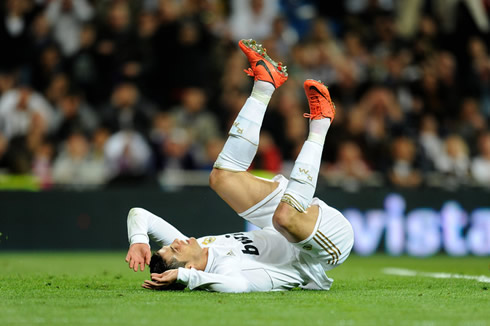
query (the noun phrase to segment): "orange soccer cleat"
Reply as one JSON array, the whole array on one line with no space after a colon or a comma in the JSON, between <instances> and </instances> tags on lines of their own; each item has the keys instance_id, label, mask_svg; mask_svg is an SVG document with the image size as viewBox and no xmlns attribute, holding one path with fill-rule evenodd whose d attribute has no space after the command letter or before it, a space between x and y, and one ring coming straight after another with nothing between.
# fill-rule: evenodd
<instances>
[{"instance_id":1,"label":"orange soccer cleat","mask_svg":"<svg viewBox=\"0 0 490 326\"><path fill-rule=\"evenodd\" d=\"M288 78L287 67L283 66L281 62L277 63L268 56L265 48L263 48L261 44L257 44L255 40L250 39L248 40L240 40L238 45L247 57L251 66L248 70L244 70L249 76L254 77L254 80L258 80L268 82L272 84L276 88L280 87Z\"/></svg>"},{"instance_id":2,"label":"orange soccer cleat","mask_svg":"<svg viewBox=\"0 0 490 326\"><path fill-rule=\"evenodd\" d=\"M328 118L333 122L335 115L335 105L331 100L329 92L327 88L324 84L319 81L309 79L304 82L304 89L309 103L310 113L305 113L303 117L309 118L313 120Z\"/></svg>"}]
</instances>

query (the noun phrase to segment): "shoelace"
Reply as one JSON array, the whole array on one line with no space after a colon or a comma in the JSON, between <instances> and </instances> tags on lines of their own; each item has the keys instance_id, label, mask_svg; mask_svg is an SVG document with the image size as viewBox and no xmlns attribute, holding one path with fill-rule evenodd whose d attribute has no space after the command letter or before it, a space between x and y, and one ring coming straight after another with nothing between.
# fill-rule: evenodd
<instances>
[{"instance_id":1,"label":"shoelace","mask_svg":"<svg viewBox=\"0 0 490 326\"><path fill-rule=\"evenodd\" d=\"M319 95L310 95L309 98L310 111L313 111L313 113L305 113L302 115L306 118L310 118L315 117L321 115L325 117L322 113L321 105L319 97Z\"/></svg>"},{"instance_id":2,"label":"shoelace","mask_svg":"<svg viewBox=\"0 0 490 326\"><path fill-rule=\"evenodd\" d=\"M256 76L255 75L251 67L247 68L249 69L244 69L244 72L247 73L248 76L252 77Z\"/></svg>"}]
</instances>

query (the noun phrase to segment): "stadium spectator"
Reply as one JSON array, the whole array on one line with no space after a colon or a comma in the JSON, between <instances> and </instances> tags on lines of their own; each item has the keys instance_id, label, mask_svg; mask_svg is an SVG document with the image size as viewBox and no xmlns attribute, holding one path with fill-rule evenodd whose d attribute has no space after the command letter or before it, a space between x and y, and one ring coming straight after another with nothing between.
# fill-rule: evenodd
<instances>
[{"instance_id":1,"label":"stadium spectator","mask_svg":"<svg viewBox=\"0 0 490 326\"><path fill-rule=\"evenodd\" d=\"M151 149L143 136L135 131L129 130L123 130L112 134L107 141L105 145L105 154L110 173L111 182L116 184L120 182L136 182L143 181L150 171L151 165Z\"/></svg>"},{"instance_id":2,"label":"stadium spectator","mask_svg":"<svg viewBox=\"0 0 490 326\"><path fill-rule=\"evenodd\" d=\"M177 93L186 88L191 87L204 87L208 85L211 71L208 65L201 65L196 63L201 62L206 62L212 58L210 54L210 45L213 44L209 34L201 20L190 17L188 17L180 21L177 27L176 43L174 50L180 55L172 58L172 68L165 64L166 69L173 73L172 88Z\"/></svg>"},{"instance_id":3,"label":"stadium spectator","mask_svg":"<svg viewBox=\"0 0 490 326\"><path fill-rule=\"evenodd\" d=\"M143 12L138 16L137 29L135 43L135 51L134 56L128 59L123 68L123 74L127 79L135 82L144 95L157 102L159 98L158 94L160 90L158 86L158 77L155 71L158 59L156 56L156 52L154 47L157 28L158 28L158 21L156 15L151 12Z\"/></svg>"},{"instance_id":4,"label":"stadium spectator","mask_svg":"<svg viewBox=\"0 0 490 326\"><path fill-rule=\"evenodd\" d=\"M406 188L411 188L418 187L422 181L422 174L416 163L416 150L414 142L410 139L402 136L395 139L392 143L391 153L392 157L392 162L388 172L388 176L390 183L396 186Z\"/></svg>"},{"instance_id":5,"label":"stadium spectator","mask_svg":"<svg viewBox=\"0 0 490 326\"><path fill-rule=\"evenodd\" d=\"M237 41L244 38L248 39L250 38L262 40L267 38L270 34L272 30L272 26L274 19L279 14L279 1L275 0L232 0L231 5L230 26L232 33L233 40Z\"/></svg>"},{"instance_id":6,"label":"stadium spectator","mask_svg":"<svg viewBox=\"0 0 490 326\"><path fill-rule=\"evenodd\" d=\"M110 103L101 109L103 125L113 132L124 130L133 130L141 134L146 136L150 128L153 117L157 111L157 108L151 102L144 98L135 84L127 82L118 85L114 90L110 99Z\"/></svg>"},{"instance_id":7,"label":"stadium spectator","mask_svg":"<svg viewBox=\"0 0 490 326\"><path fill-rule=\"evenodd\" d=\"M51 76L49 83L46 87L43 93L45 94L46 98L49 102L53 106L57 104L68 92L71 87L69 78L66 74L62 73L58 73Z\"/></svg>"},{"instance_id":8,"label":"stadium spectator","mask_svg":"<svg viewBox=\"0 0 490 326\"><path fill-rule=\"evenodd\" d=\"M197 88L187 88L182 95L182 100L179 106L173 108L171 111L172 116L175 122L175 127L178 128L185 129L191 143L195 145L192 149L195 157L198 161L203 161L205 156L204 151L206 143L211 139L218 137L220 135L218 122L215 116L210 113L206 106L207 104L207 96L203 89Z\"/></svg>"},{"instance_id":9,"label":"stadium spectator","mask_svg":"<svg viewBox=\"0 0 490 326\"><path fill-rule=\"evenodd\" d=\"M467 98L462 101L461 111L459 115L459 120L454 128L454 129L465 141L469 145L470 153L476 153L477 149L477 139L479 134L483 132L487 129L487 123L479 108L479 103L473 98Z\"/></svg>"},{"instance_id":10,"label":"stadium spectator","mask_svg":"<svg viewBox=\"0 0 490 326\"><path fill-rule=\"evenodd\" d=\"M288 57L294 44L298 42L299 37L296 31L290 26L288 21L285 16L280 15L274 18L272 25L272 30L269 37L265 40L265 44L268 50L273 49L276 54L277 52L277 58L284 58Z\"/></svg>"},{"instance_id":11,"label":"stadium spectator","mask_svg":"<svg viewBox=\"0 0 490 326\"><path fill-rule=\"evenodd\" d=\"M13 73L8 71L1 71L0 69L0 98L8 91L13 89L15 85L16 81L16 79Z\"/></svg>"},{"instance_id":12,"label":"stadium spectator","mask_svg":"<svg viewBox=\"0 0 490 326\"><path fill-rule=\"evenodd\" d=\"M471 172L474 179L477 183L481 185L490 186L490 133L488 131L480 135L478 139L478 149L479 147L478 156L472 159L471 166Z\"/></svg>"},{"instance_id":13,"label":"stadium spectator","mask_svg":"<svg viewBox=\"0 0 490 326\"><path fill-rule=\"evenodd\" d=\"M32 48L32 52L34 52L30 55L34 58L38 57L43 49L51 44L55 43L52 34L52 27L46 16L44 12L40 11L34 19L31 27L30 36L30 40Z\"/></svg>"},{"instance_id":14,"label":"stadium spectator","mask_svg":"<svg viewBox=\"0 0 490 326\"><path fill-rule=\"evenodd\" d=\"M432 115L426 114L421 119L418 136L418 143L422 149L424 160L424 164L427 169L434 169L434 165L436 160L442 155L443 147L443 142L439 135L438 124L436 119Z\"/></svg>"},{"instance_id":15,"label":"stadium spectator","mask_svg":"<svg viewBox=\"0 0 490 326\"><path fill-rule=\"evenodd\" d=\"M482 108L482 112L487 119L490 119L490 58L487 46L481 38L475 37L468 41L468 50L470 58L469 71L467 81L469 85L467 86L471 94L478 98Z\"/></svg>"},{"instance_id":16,"label":"stadium spectator","mask_svg":"<svg viewBox=\"0 0 490 326\"><path fill-rule=\"evenodd\" d=\"M98 77L97 82L100 89L99 94L102 98L107 98L109 95L115 82L121 82L123 78L123 74L124 66L133 55L134 51L135 33L132 29L129 4L126 2L111 2L107 12L97 29L96 52L96 60Z\"/></svg>"},{"instance_id":17,"label":"stadium spectator","mask_svg":"<svg viewBox=\"0 0 490 326\"><path fill-rule=\"evenodd\" d=\"M205 152L206 154L204 162L201 163L199 168L203 170L211 171L213 167L213 165L217 158L220 152L224 145L225 141L223 138L213 138L208 141L206 145L206 150Z\"/></svg>"},{"instance_id":18,"label":"stadium spectator","mask_svg":"<svg viewBox=\"0 0 490 326\"><path fill-rule=\"evenodd\" d=\"M403 113L392 91L383 87L373 87L366 92L355 109L360 111L359 116L360 121L364 126L364 139L366 158L370 164L377 170L384 171L389 161L389 137L403 126Z\"/></svg>"},{"instance_id":19,"label":"stadium spectator","mask_svg":"<svg viewBox=\"0 0 490 326\"><path fill-rule=\"evenodd\" d=\"M190 135L187 130L176 126L175 117L171 114L167 112L157 114L154 119L152 129L150 135L150 143L153 152L154 166L157 171L170 170L196 169L196 164L195 159L190 149L192 143Z\"/></svg>"},{"instance_id":20,"label":"stadium spectator","mask_svg":"<svg viewBox=\"0 0 490 326\"><path fill-rule=\"evenodd\" d=\"M80 31L80 46L77 52L70 59L68 71L73 81L74 86L84 90L87 99L92 105L97 104L104 100L101 96L97 81L98 75L97 71L98 57L96 47L97 32L95 26L89 23L83 25Z\"/></svg>"},{"instance_id":21,"label":"stadium spectator","mask_svg":"<svg viewBox=\"0 0 490 326\"><path fill-rule=\"evenodd\" d=\"M43 145L48 135L50 144L63 143L70 132L53 133L52 124L60 122L59 109L74 88L80 91L83 102L94 108L94 117L112 133L131 128L152 142L150 132L155 112L174 112L175 107L181 116L190 116L182 104L187 89L202 89L206 95L203 112L214 122L201 130L206 136L197 138L191 131L188 145L197 167L208 165L206 145L229 130L234 117L245 101L244 90L251 85L243 71L247 62L235 47L237 26L245 39L257 32L272 56L288 63L289 81L272 101L263 126L279 149L283 168L287 170L289 161L296 156L305 128L297 113L304 105L299 89L304 78L320 79L330 86L340 113L332 128L337 130L327 140L330 150L324 153L323 160L332 163L342 141L353 141L362 151L367 163L375 173L383 173L388 181L390 144L402 134L423 147L417 162L427 178L435 168L434 163L442 148L440 136L454 134L461 136L467 144L471 160L478 153L476 137L488 131L490 120L490 57L488 53L488 15L477 10L483 4L466 2L383 1L350 1L327 5L320 2L262 1L202 1L146 0L130 1L54 0L50 1L6 0L0 4L0 43L5 51L0 51L0 107L13 99L11 94L30 84L34 96L46 99L49 106L57 107L55 120L41 113L47 128L38 136L28 136L31 116L14 109L17 120L6 120L4 112L0 113L0 131L8 140L8 158L15 147L28 148L22 168L12 170L34 173L32 160L38 151L24 143L28 137ZM162 164L148 165L144 174L154 175ZM71 130L77 119L67 122L62 129ZM195 126L186 117L180 127ZM15 137L10 136L10 130L19 130ZM84 130L89 138L93 127ZM253 21L257 24L242 25L244 21ZM53 151L53 160L60 153Z\"/></svg>"},{"instance_id":22,"label":"stadium spectator","mask_svg":"<svg viewBox=\"0 0 490 326\"><path fill-rule=\"evenodd\" d=\"M318 18L312 23L312 27L309 33L306 37L304 44L300 44L297 49L300 60L295 69L291 70L292 76L298 80L302 80L308 78L321 80L330 85L337 83L338 79L338 69L342 59L341 49L337 40L334 36L328 24L324 19Z\"/></svg>"},{"instance_id":23,"label":"stadium spectator","mask_svg":"<svg viewBox=\"0 0 490 326\"><path fill-rule=\"evenodd\" d=\"M103 161L106 159L105 156L105 147L106 143L110 136L109 132L106 128L100 127L93 132L92 137L92 145L93 159L99 161Z\"/></svg>"},{"instance_id":24,"label":"stadium spectator","mask_svg":"<svg viewBox=\"0 0 490 326\"><path fill-rule=\"evenodd\" d=\"M237 96L236 92L240 92L243 88L250 84L249 82L242 73L242 72L245 67L245 61L238 51L233 51L229 56L223 64L224 68L220 84L222 91L223 101L228 102L228 100L232 102ZM230 104L225 102L225 106Z\"/></svg>"},{"instance_id":25,"label":"stadium spectator","mask_svg":"<svg viewBox=\"0 0 490 326\"><path fill-rule=\"evenodd\" d=\"M336 161L332 164L329 165L321 172L330 184L340 186L347 190L356 190L365 182L367 182L372 175L372 171L363 158L361 150L357 144L351 141L345 141L339 146Z\"/></svg>"},{"instance_id":26,"label":"stadium spectator","mask_svg":"<svg viewBox=\"0 0 490 326\"><path fill-rule=\"evenodd\" d=\"M90 106L83 100L82 95L77 91L71 90L58 101L53 117L53 122L54 128L53 132L56 139L67 139L68 136L76 130L85 134L92 134L98 125L99 124L98 117Z\"/></svg>"},{"instance_id":27,"label":"stadium spectator","mask_svg":"<svg viewBox=\"0 0 490 326\"><path fill-rule=\"evenodd\" d=\"M91 3L86 0L53 0L48 3L46 10L46 16L50 23L53 29L53 34L54 38L61 47L61 50L64 56L70 57L77 52L80 46L80 31L84 23L88 21L93 17L94 13Z\"/></svg>"},{"instance_id":28,"label":"stadium spectator","mask_svg":"<svg viewBox=\"0 0 490 326\"><path fill-rule=\"evenodd\" d=\"M36 59L33 65L32 70L32 74L31 78L33 87L41 91L45 91L47 87L52 81L53 77L58 74L63 72L64 67L63 66L64 63L58 45L54 43L52 43L42 49L39 55Z\"/></svg>"},{"instance_id":29,"label":"stadium spectator","mask_svg":"<svg viewBox=\"0 0 490 326\"><path fill-rule=\"evenodd\" d=\"M53 144L48 142L44 142L37 147L34 152L32 164L32 173L37 179L42 190L51 188L53 184L52 169L53 159L54 155L54 151Z\"/></svg>"},{"instance_id":30,"label":"stadium spectator","mask_svg":"<svg viewBox=\"0 0 490 326\"><path fill-rule=\"evenodd\" d=\"M0 131L9 139L10 139L16 136L22 136L27 134L34 115L38 114L43 121L48 125L48 130L50 130L52 126L53 110L51 106L42 95L25 85L24 85L8 91L1 97L0 102Z\"/></svg>"},{"instance_id":31,"label":"stadium spectator","mask_svg":"<svg viewBox=\"0 0 490 326\"><path fill-rule=\"evenodd\" d=\"M40 112L34 112L29 116L29 120L25 122L29 125L28 126L25 134L19 134L10 139L5 157L7 171L12 174L23 174L27 175L32 173L33 160L36 152L38 151L40 147L44 145L47 132L47 122Z\"/></svg>"},{"instance_id":32,"label":"stadium spectator","mask_svg":"<svg viewBox=\"0 0 490 326\"><path fill-rule=\"evenodd\" d=\"M435 162L435 167L437 171L441 172L444 176L443 184L450 187L458 186L460 184L466 184L469 180L469 172L470 164L469 149L461 136L454 134L449 136L444 140L443 152L438 157Z\"/></svg>"},{"instance_id":33,"label":"stadium spectator","mask_svg":"<svg viewBox=\"0 0 490 326\"><path fill-rule=\"evenodd\" d=\"M274 141L277 145L280 151L280 156L289 161L293 160L298 154L298 148L301 144L307 132L307 125L302 117L303 107L296 95L294 87L290 87L286 84L276 96L274 101L270 105L269 114L265 117L263 129L269 132Z\"/></svg>"},{"instance_id":34,"label":"stadium spectator","mask_svg":"<svg viewBox=\"0 0 490 326\"><path fill-rule=\"evenodd\" d=\"M161 158L161 166L159 166L160 170L166 170L171 172L186 170L193 170L198 168L198 164L196 161L195 155L191 149L192 143L192 139L187 129L175 127L165 139L161 145L158 154Z\"/></svg>"},{"instance_id":35,"label":"stadium spectator","mask_svg":"<svg viewBox=\"0 0 490 326\"><path fill-rule=\"evenodd\" d=\"M422 15L428 10L433 12L437 17L445 33L454 33L458 27L458 22L461 24L473 25L478 29L484 32L489 30L488 18L485 14L485 3L480 1L428 1L418 0L416 1L400 1L400 5L395 7L399 18L398 25L398 29L403 36L407 37L413 37L415 32L416 22L423 19ZM457 19L463 16L468 17L467 20Z\"/></svg>"},{"instance_id":36,"label":"stadium spectator","mask_svg":"<svg viewBox=\"0 0 490 326\"><path fill-rule=\"evenodd\" d=\"M82 133L74 132L68 136L65 146L54 162L53 167L53 180L59 185L69 188L87 188L100 186L106 182L108 174L107 168L104 163L94 159L91 154L90 144L87 139Z\"/></svg>"},{"instance_id":37,"label":"stadium spectator","mask_svg":"<svg viewBox=\"0 0 490 326\"><path fill-rule=\"evenodd\" d=\"M2 49L8 49L8 51L4 50L0 51L0 68L13 69L21 69L24 65L28 63L31 45L29 41L29 28L32 21L35 10L32 2L28 0L7 0L2 2L0 10L0 41L2 45Z\"/></svg>"},{"instance_id":38,"label":"stadium spectator","mask_svg":"<svg viewBox=\"0 0 490 326\"><path fill-rule=\"evenodd\" d=\"M457 68L454 56L446 51L441 51L436 54L433 64L437 77L437 87L440 93L441 98L442 110L441 114L444 116L441 121L443 121L444 125L451 124L453 117L458 115L462 101L462 97L459 72Z\"/></svg>"}]
</instances>

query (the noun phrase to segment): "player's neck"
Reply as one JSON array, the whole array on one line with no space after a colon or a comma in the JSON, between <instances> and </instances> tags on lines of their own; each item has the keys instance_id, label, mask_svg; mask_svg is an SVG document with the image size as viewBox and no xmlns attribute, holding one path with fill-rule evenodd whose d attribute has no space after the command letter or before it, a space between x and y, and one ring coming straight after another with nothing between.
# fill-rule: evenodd
<instances>
[{"instance_id":1,"label":"player's neck","mask_svg":"<svg viewBox=\"0 0 490 326\"><path fill-rule=\"evenodd\" d=\"M208 248L202 248L201 254L200 255L193 266L191 266L197 270L199 270L204 271L207 265L208 259Z\"/></svg>"}]
</instances>

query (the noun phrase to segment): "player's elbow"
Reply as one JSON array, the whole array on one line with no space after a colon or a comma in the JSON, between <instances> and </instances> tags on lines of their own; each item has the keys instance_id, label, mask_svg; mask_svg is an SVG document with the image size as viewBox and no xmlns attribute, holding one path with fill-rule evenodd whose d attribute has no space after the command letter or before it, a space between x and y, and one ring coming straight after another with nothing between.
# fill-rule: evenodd
<instances>
[{"instance_id":1,"label":"player's elbow","mask_svg":"<svg viewBox=\"0 0 490 326\"><path fill-rule=\"evenodd\" d=\"M243 286L238 286L233 289L232 293L242 293L251 292L251 290L249 286L247 285L241 285Z\"/></svg>"},{"instance_id":2,"label":"player's elbow","mask_svg":"<svg viewBox=\"0 0 490 326\"><path fill-rule=\"evenodd\" d=\"M145 209L137 207L134 207L130 209L128 215L128 220L130 220L135 217L142 214L148 212Z\"/></svg>"},{"instance_id":3,"label":"player's elbow","mask_svg":"<svg viewBox=\"0 0 490 326\"><path fill-rule=\"evenodd\" d=\"M232 287L223 288L220 292L237 293L242 293L251 292L251 288L248 281L244 280L242 281L237 281L234 283Z\"/></svg>"}]
</instances>

